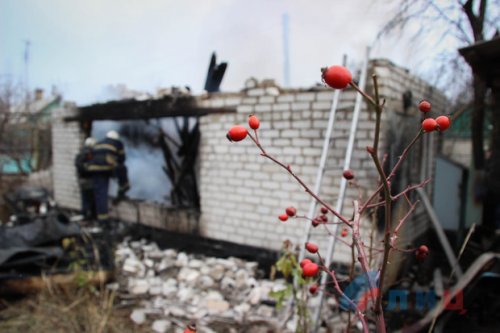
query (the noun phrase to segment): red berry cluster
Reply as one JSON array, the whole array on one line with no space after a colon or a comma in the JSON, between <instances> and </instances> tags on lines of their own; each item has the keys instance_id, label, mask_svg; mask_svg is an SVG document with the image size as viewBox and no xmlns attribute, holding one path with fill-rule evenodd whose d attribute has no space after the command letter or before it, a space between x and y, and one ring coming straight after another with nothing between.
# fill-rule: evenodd
<instances>
[{"instance_id":1,"label":"red berry cluster","mask_svg":"<svg viewBox=\"0 0 500 333\"><path fill-rule=\"evenodd\" d=\"M442 131L440 132L444 131L450 127L451 123L450 118L447 116L440 116L435 119L429 118L425 119L422 123L422 129L426 132L431 132L435 130Z\"/></svg>"},{"instance_id":2,"label":"red berry cluster","mask_svg":"<svg viewBox=\"0 0 500 333\"><path fill-rule=\"evenodd\" d=\"M448 129L451 125L451 121L449 117L442 115L435 119L431 118L427 118L423 120L421 125L422 129L426 132L431 132L435 130L444 131ZM424 113L430 112L431 108L431 103L425 100L424 100L419 103L419 110Z\"/></svg>"},{"instance_id":3,"label":"red berry cluster","mask_svg":"<svg viewBox=\"0 0 500 333\"><path fill-rule=\"evenodd\" d=\"M226 135L229 141L234 142L242 141L248 135L248 131L244 126L240 125L235 125L230 128L230 129ZM260 127L260 120L254 115L250 115L248 119L248 124L251 129L256 130Z\"/></svg>"},{"instance_id":4,"label":"red berry cluster","mask_svg":"<svg viewBox=\"0 0 500 333\"><path fill-rule=\"evenodd\" d=\"M316 276L319 271L319 266L315 263L310 260L310 259L304 258L300 263L300 265L302 269L302 273L303 277L312 277Z\"/></svg>"},{"instance_id":5,"label":"red berry cluster","mask_svg":"<svg viewBox=\"0 0 500 333\"><path fill-rule=\"evenodd\" d=\"M278 216L279 219L283 222L287 221L289 217L293 217L296 216L297 211L295 207L291 206L287 208L286 207L285 213Z\"/></svg>"},{"instance_id":6,"label":"red berry cluster","mask_svg":"<svg viewBox=\"0 0 500 333\"><path fill-rule=\"evenodd\" d=\"M305 258L301 260L300 265L302 269L306 264L312 263L312 262L309 258Z\"/></svg>"},{"instance_id":7,"label":"red berry cluster","mask_svg":"<svg viewBox=\"0 0 500 333\"><path fill-rule=\"evenodd\" d=\"M328 221L328 217L325 215L328 213L328 209L325 207L321 207L320 212L322 213L312 219L311 223L313 227L316 227L321 224L329 222Z\"/></svg>"}]
</instances>

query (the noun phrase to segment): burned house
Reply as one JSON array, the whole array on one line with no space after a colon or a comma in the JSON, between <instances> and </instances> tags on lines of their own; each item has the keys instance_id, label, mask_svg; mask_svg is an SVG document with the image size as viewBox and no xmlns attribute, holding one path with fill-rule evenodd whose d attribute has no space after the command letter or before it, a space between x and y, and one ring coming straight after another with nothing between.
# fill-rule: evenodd
<instances>
[{"instance_id":1,"label":"burned house","mask_svg":"<svg viewBox=\"0 0 500 333\"><path fill-rule=\"evenodd\" d=\"M147 201L140 198L119 203L111 208L111 214L124 221L138 223L179 233L195 233L202 237L276 251L280 249L285 238L299 244L304 234L304 221L294 220L282 224L276 217L288 206L292 205L305 215L311 199L288 174L260 156L258 150L249 140L234 145L226 140L226 132L233 124L245 124L249 114L256 114L261 120L260 136L262 143L272 155L292 165L297 174L308 184L314 184L334 92L322 86L305 89L284 89L269 81L249 80L242 91L233 93L214 93L196 96L174 93L151 99L115 101L83 107L67 106L53 113L53 166L55 199L61 207L76 209L81 205L73 160L85 137L92 134L100 121L118 121L122 135L128 142L149 141L155 156L161 157L162 163L156 166L164 175L153 180L168 189L168 198L162 202ZM369 65L369 73L375 73L379 76L380 94L386 101L383 117L381 143L388 165L393 165L401 152L420 127L421 116L417 109L418 102L425 97L433 103L432 115L444 114L447 101L443 94L426 83L386 60L372 60ZM338 190L356 95L355 91L347 89L342 92L337 108L336 122L325 173L320 192L321 197L333 202L338 195ZM365 149L373 142L374 113L363 102L351 164L363 196L375 189L377 174ZM439 137L434 133L424 137L393 185L395 191L433 176ZM411 243L429 228L427 215L420 206L414 215L414 221L407 224L405 242ZM343 212L348 216L352 211L352 199L357 197L358 189L349 185ZM335 255L336 261L350 261L350 253L347 247L339 246ZM326 232L314 229L312 235L320 244L326 242ZM133 189L135 176L145 180L153 174L145 170L130 177ZM433 186L432 181L424 189L432 199ZM170 125L158 125L161 119L169 119ZM138 123L153 127L146 129L133 125ZM366 90L373 90L369 81Z\"/></svg>"}]
</instances>

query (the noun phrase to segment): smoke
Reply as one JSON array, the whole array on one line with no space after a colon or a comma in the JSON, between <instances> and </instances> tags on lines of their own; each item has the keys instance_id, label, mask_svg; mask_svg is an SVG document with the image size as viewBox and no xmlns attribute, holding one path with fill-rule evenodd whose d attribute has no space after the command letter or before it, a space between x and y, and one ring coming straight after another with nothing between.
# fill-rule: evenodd
<instances>
[{"instance_id":1,"label":"smoke","mask_svg":"<svg viewBox=\"0 0 500 333\"><path fill-rule=\"evenodd\" d=\"M162 153L159 148L154 148L144 144L129 146L127 140L123 140L126 147L127 160L126 163L128 171L131 188L128 194L131 198L151 201L164 202L169 202L168 198L171 188L171 184L162 168L165 164Z\"/></svg>"},{"instance_id":2,"label":"smoke","mask_svg":"<svg viewBox=\"0 0 500 333\"><path fill-rule=\"evenodd\" d=\"M137 90L132 89L127 87L127 85L122 83L116 84L109 84L103 87L99 94L96 96L96 100L93 102L103 102L116 100L129 99L140 98L148 95L147 93Z\"/></svg>"},{"instance_id":3,"label":"smoke","mask_svg":"<svg viewBox=\"0 0 500 333\"><path fill-rule=\"evenodd\" d=\"M169 202L169 196L172 186L167 176L163 170L165 163L163 154L158 144L160 136L160 128L178 141L178 138L174 130L173 119L162 119L149 122L143 121L93 121L92 136L98 140L104 139L108 131L113 130L118 132L125 148L126 159L125 163L128 169L129 180L131 187L127 194L130 198L165 203ZM110 187L110 195L116 195L117 187L116 181L113 181Z\"/></svg>"}]
</instances>

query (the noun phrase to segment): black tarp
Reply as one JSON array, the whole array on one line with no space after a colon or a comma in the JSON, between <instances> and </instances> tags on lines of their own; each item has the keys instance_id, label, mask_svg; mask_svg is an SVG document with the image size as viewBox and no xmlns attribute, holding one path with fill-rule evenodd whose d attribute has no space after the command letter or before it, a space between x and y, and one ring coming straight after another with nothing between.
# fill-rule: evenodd
<instances>
[{"instance_id":1,"label":"black tarp","mask_svg":"<svg viewBox=\"0 0 500 333\"><path fill-rule=\"evenodd\" d=\"M0 226L0 268L7 266L11 267L14 263L23 264L36 263L45 258L56 258L62 256L63 250L60 246L60 240L69 237L80 235L80 227L75 223L70 222L65 215L53 212L43 217L37 217L31 222L25 224L12 226Z\"/></svg>"}]
</instances>

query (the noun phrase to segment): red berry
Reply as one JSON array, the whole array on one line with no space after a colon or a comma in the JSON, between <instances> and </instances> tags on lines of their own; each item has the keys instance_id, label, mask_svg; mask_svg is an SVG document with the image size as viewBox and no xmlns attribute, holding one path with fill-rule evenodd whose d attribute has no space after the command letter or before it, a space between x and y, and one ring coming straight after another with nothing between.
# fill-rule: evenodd
<instances>
[{"instance_id":1,"label":"red berry","mask_svg":"<svg viewBox=\"0 0 500 333\"><path fill-rule=\"evenodd\" d=\"M308 242L305 245L306 249L311 253L317 253L318 249L318 245L314 243Z\"/></svg>"},{"instance_id":2,"label":"red berry","mask_svg":"<svg viewBox=\"0 0 500 333\"><path fill-rule=\"evenodd\" d=\"M328 217L325 215L321 215L320 218L321 221L324 222L328 222Z\"/></svg>"},{"instance_id":3,"label":"red berry","mask_svg":"<svg viewBox=\"0 0 500 333\"><path fill-rule=\"evenodd\" d=\"M327 214L328 213L328 209L325 207L321 207L321 213L323 214Z\"/></svg>"},{"instance_id":4,"label":"red berry","mask_svg":"<svg viewBox=\"0 0 500 333\"><path fill-rule=\"evenodd\" d=\"M310 293L314 295L317 291L318 287L316 284L314 284L310 286L309 291Z\"/></svg>"},{"instance_id":5,"label":"red berry","mask_svg":"<svg viewBox=\"0 0 500 333\"><path fill-rule=\"evenodd\" d=\"M309 264L313 262L310 259L306 258L304 259L300 262L301 269L302 268L307 264Z\"/></svg>"},{"instance_id":6,"label":"red berry","mask_svg":"<svg viewBox=\"0 0 500 333\"><path fill-rule=\"evenodd\" d=\"M350 180L354 178L354 174L353 174L352 170L345 170L343 173L343 177L348 180Z\"/></svg>"},{"instance_id":7,"label":"red berry","mask_svg":"<svg viewBox=\"0 0 500 333\"><path fill-rule=\"evenodd\" d=\"M183 332L184 333L195 333L197 332L196 325L194 324L189 324L185 329Z\"/></svg>"},{"instance_id":8,"label":"red berry","mask_svg":"<svg viewBox=\"0 0 500 333\"><path fill-rule=\"evenodd\" d=\"M290 217L292 217L296 215L296 208L291 206L291 207L286 208L286 214Z\"/></svg>"},{"instance_id":9,"label":"red berry","mask_svg":"<svg viewBox=\"0 0 500 333\"><path fill-rule=\"evenodd\" d=\"M254 115L250 115L248 121L249 127L255 130L259 128L260 124L260 120Z\"/></svg>"},{"instance_id":10,"label":"red berry","mask_svg":"<svg viewBox=\"0 0 500 333\"><path fill-rule=\"evenodd\" d=\"M449 117L445 116L440 116L435 119L439 127L438 128L439 131L444 131L450 127L451 122Z\"/></svg>"},{"instance_id":11,"label":"red berry","mask_svg":"<svg viewBox=\"0 0 500 333\"><path fill-rule=\"evenodd\" d=\"M426 100L422 100L419 104L418 108L419 108L420 111L426 113L430 111L431 109L431 103Z\"/></svg>"},{"instance_id":12,"label":"red berry","mask_svg":"<svg viewBox=\"0 0 500 333\"><path fill-rule=\"evenodd\" d=\"M279 214L279 219L284 222L288 220L288 215L286 214L281 214L280 216Z\"/></svg>"},{"instance_id":13,"label":"red berry","mask_svg":"<svg viewBox=\"0 0 500 333\"><path fill-rule=\"evenodd\" d=\"M333 66L322 69L322 78L325 83L331 87L335 89L343 89L347 87L352 80L352 76L348 69L342 66Z\"/></svg>"},{"instance_id":14,"label":"red berry","mask_svg":"<svg viewBox=\"0 0 500 333\"><path fill-rule=\"evenodd\" d=\"M314 218L311 222L311 223L313 227L317 227L321 222L318 218Z\"/></svg>"},{"instance_id":15,"label":"red berry","mask_svg":"<svg viewBox=\"0 0 500 333\"><path fill-rule=\"evenodd\" d=\"M421 245L418 250L419 251L423 253L428 253L429 251L428 247L425 245Z\"/></svg>"},{"instance_id":16,"label":"red berry","mask_svg":"<svg viewBox=\"0 0 500 333\"><path fill-rule=\"evenodd\" d=\"M308 263L303 266L303 276L306 277L312 277L316 275L318 273L319 269L318 265L314 263Z\"/></svg>"},{"instance_id":17,"label":"red berry","mask_svg":"<svg viewBox=\"0 0 500 333\"><path fill-rule=\"evenodd\" d=\"M438 126L437 121L431 118L426 118L422 123L422 129L426 132L430 132L434 131L437 127Z\"/></svg>"},{"instance_id":18,"label":"red berry","mask_svg":"<svg viewBox=\"0 0 500 333\"><path fill-rule=\"evenodd\" d=\"M429 253L429 250L427 246L426 245L422 245L415 251L415 255L417 260L422 261L426 259Z\"/></svg>"},{"instance_id":19,"label":"red berry","mask_svg":"<svg viewBox=\"0 0 500 333\"><path fill-rule=\"evenodd\" d=\"M341 237L346 237L348 233L347 229L344 228L341 232Z\"/></svg>"},{"instance_id":20,"label":"red berry","mask_svg":"<svg viewBox=\"0 0 500 333\"><path fill-rule=\"evenodd\" d=\"M240 125L236 125L232 127L231 127L226 136L231 141L240 141L246 138L248 132L246 128Z\"/></svg>"}]
</instances>

